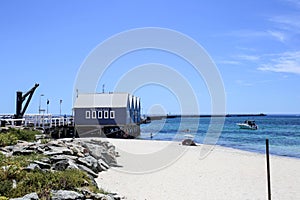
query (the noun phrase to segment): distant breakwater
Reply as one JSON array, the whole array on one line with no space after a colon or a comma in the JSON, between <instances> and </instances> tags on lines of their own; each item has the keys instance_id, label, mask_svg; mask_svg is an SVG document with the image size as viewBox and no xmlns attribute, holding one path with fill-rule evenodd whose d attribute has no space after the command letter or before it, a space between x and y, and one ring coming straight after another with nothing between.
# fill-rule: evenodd
<instances>
[{"instance_id":1,"label":"distant breakwater","mask_svg":"<svg viewBox=\"0 0 300 200\"><path fill-rule=\"evenodd\" d=\"M228 114L224 115L220 114L210 115L209 114L205 115L175 115L177 114L171 115L173 114L167 115L152 115L146 116L152 120L159 120L167 118L199 118L222 117L252 117L263 116L267 116L266 114L260 113L258 114Z\"/></svg>"}]
</instances>

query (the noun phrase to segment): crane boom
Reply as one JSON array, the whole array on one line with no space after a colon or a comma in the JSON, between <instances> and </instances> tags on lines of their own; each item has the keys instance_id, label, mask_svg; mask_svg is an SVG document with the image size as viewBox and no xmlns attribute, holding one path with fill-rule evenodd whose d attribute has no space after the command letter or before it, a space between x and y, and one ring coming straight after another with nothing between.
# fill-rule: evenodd
<instances>
[{"instance_id":1,"label":"crane boom","mask_svg":"<svg viewBox=\"0 0 300 200\"><path fill-rule=\"evenodd\" d=\"M30 90L23 95L24 94L20 91L17 91L16 102L16 113L14 117L15 119L19 119L23 118L23 114L24 115L27 108L29 104L34 92L39 85L39 84L36 83ZM22 104L26 99L27 97L27 100L23 109L22 108Z\"/></svg>"}]
</instances>

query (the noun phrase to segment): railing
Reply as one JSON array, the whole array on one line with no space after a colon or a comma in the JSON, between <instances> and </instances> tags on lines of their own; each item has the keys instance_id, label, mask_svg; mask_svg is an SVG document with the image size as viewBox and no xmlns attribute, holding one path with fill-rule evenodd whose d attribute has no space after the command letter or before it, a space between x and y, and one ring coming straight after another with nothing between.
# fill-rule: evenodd
<instances>
[{"instance_id":1,"label":"railing","mask_svg":"<svg viewBox=\"0 0 300 200\"><path fill-rule=\"evenodd\" d=\"M4 115L0 115L1 116L0 121L1 119L1 125L4 124L9 127L19 127L17 126L31 127L38 128L36 127L47 128L62 126L72 126L74 121L72 116L67 116L69 117L63 116L55 116L55 117L50 114L27 114L21 119L13 119L13 115Z\"/></svg>"}]
</instances>

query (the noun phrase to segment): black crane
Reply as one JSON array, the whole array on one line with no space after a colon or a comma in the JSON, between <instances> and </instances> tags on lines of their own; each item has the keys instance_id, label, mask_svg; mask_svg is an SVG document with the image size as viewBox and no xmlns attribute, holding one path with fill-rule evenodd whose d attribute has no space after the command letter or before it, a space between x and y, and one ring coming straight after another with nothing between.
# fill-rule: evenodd
<instances>
[{"instance_id":1,"label":"black crane","mask_svg":"<svg viewBox=\"0 0 300 200\"><path fill-rule=\"evenodd\" d=\"M29 104L34 92L39 85L39 84L36 83L33 88L31 88L28 92L23 95L23 92L19 91L16 92L16 114L14 116L15 119L19 119L23 118L23 116ZM22 104L26 99L27 97L27 100L23 109L22 108Z\"/></svg>"}]
</instances>

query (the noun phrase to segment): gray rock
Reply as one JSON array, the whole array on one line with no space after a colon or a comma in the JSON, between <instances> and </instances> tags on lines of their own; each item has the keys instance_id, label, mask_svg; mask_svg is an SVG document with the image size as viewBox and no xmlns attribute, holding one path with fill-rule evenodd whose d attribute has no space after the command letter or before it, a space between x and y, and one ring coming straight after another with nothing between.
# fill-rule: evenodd
<instances>
[{"instance_id":1,"label":"gray rock","mask_svg":"<svg viewBox=\"0 0 300 200\"><path fill-rule=\"evenodd\" d=\"M116 200L126 199L125 198L125 196L121 196L117 194L115 194L114 196L113 194L113 199Z\"/></svg>"},{"instance_id":2,"label":"gray rock","mask_svg":"<svg viewBox=\"0 0 300 200\"><path fill-rule=\"evenodd\" d=\"M80 169L78 167L73 160L68 160L68 165L67 169Z\"/></svg>"},{"instance_id":3,"label":"gray rock","mask_svg":"<svg viewBox=\"0 0 300 200\"><path fill-rule=\"evenodd\" d=\"M50 169L51 167L51 165L50 164L39 161L34 161L32 162L38 165L39 165L40 168L45 169Z\"/></svg>"},{"instance_id":4,"label":"gray rock","mask_svg":"<svg viewBox=\"0 0 300 200\"><path fill-rule=\"evenodd\" d=\"M99 200L114 200L114 197L108 195L97 193L98 194L94 194L92 195L92 199Z\"/></svg>"},{"instance_id":5,"label":"gray rock","mask_svg":"<svg viewBox=\"0 0 300 200\"><path fill-rule=\"evenodd\" d=\"M46 157L44 158L43 158L39 161L50 164L51 162L50 158Z\"/></svg>"},{"instance_id":6,"label":"gray rock","mask_svg":"<svg viewBox=\"0 0 300 200\"><path fill-rule=\"evenodd\" d=\"M25 144L23 148L23 149L30 150L36 150L38 146L38 144L34 143L27 143L29 144Z\"/></svg>"},{"instance_id":7,"label":"gray rock","mask_svg":"<svg viewBox=\"0 0 300 200\"><path fill-rule=\"evenodd\" d=\"M64 154L65 155L73 155L73 151L69 149L66 147L62 147L50 146L51 149L50 152L56 152L56 155Z\"/></svg>"},{"instance_id":8,"label":"gray rock","mask_svg":"<svg viewBox=\"0 0 300 200\"><path fill-rule=\"evenodd\" d=\"M14 190L17 186L17 183L15 179L13 179L12 182L13 182L12 187Z\"/></svg>"},{"instance_id":9,"label":"gray rock","mask_svg":"<svg viewBox=\"0 0 300 200\"><path fill-rule=\"evenodd\" d=\"M12 150L12 155L28 155L36 152L34 151L36 150L32 150L28 149L28 151L25 146L25 148L21 146L17 146L17 144Z\"/></svg>"},{"instance_id":10,"label":"gray rock","mask_svg":"<svg viewBox=\"0 0 300 200\"><path fill-rule=\"evenodd\" d=\"M51 162L53 163L63 160L76 160L79 158L75 156L63 155L54 155L50 157Z\"/></svg>"},{"instance_id":11,"label":"gray rock","mask_svg":"<svg viewBox=\"0 0 300 200\"><path fill-rule=\"evenodd\" d=\"M12 152L14 150L15 146L11 145L12 146L7 146L3 148L10 152Z\"/></svg>"},{"instance_id":12,"label":"gray rock","mask_svg":"<svg viewBox=\"0 0 300 200\"><path fill-rule=\"evenodd\" d=\"M77 164L78 168L86 172L94 178L98 177L98 174L93 171L89 168L83 165L78 164L78 166Z\"/></svg>"},{"instance_id":13,"label":"gray rock","mask_svg":"<svg viewBox=\"0 0 300 200\"><path fill-rule=\"evenodd\" d=\"M23 169L29 171L37 170L41 169L39 165L34 163L30 163L26 168Z\"/></svg>"},{"instance_id":14,"label":"gray rock","mask_svg":"<svg viewBox=\"0 0 300 200\"><path fill-rule=\"evenodd\" d=\"M43 153L44 155L49 156L57 155L61 155L64 153L60 152L51 151L47 151Z\"/></svg>"},{"instance_id":15,"label":"gray rock","mask_svg":"<svg viewBox=\"0 0 300 200\"><path fill-rule=\"evenodd\" d=\"M88 157L79 158L77 162L80 164L85 165L87 167L88 167L96 173L100 172L101 171L101 167L99 165L98 167L98 162L96 158L95 160L95 158L91 156L86 156Z\"/></svg>"},{"instance_id":16,"label":"gray rock","mask_svg":"<svg viewBox=\"0 0 300 200\"><path fill-rule=\"evenodd\" d=\"M110 154L107 152L103 152L101 153L102 157L102 158L107 164L111 166L117 163L116 160L115 156Z\"/></svg>"},{"instance_id":17,"label":"gray rock","mask_svg":"<svg viewBox=\"0 0 300 200\"><path fill-rule=\"evenodd\" d=\"M57 162L51 167L55 170L62 171L66 169L67 169L68 165L69 167L69 162L68 161L70 160L62 160Z\"/></svg>"},{"instance_id":18,"label":"gray rock","mask_svg":"<svg viewBox=\"0 0 300 200\"><path fill-rule=\"evenodd\" d=\"M84 156L83 151L84 153L84 148L79 146L72 146L68 148L71 148L69 149L73 151L73 155L79 157L83 157Z\"/></svg>"},{"instance_id":19,"label":"gray rock","mask_svg":"<svg viewBox=\"0 0 300 200\"><path fill-rule=\"evenodd\" d=\"M104 161L101 159L98 160L98 165L101 167L102 171L105 171L109 169L109 165Z\"/></svg>"},{"instance_id":20,"label":"gray rock","mask_svg":"<svg viewBox=\"0 0 300 200\"><path fill-rule=\"evenodd\" d=\"M51 149L49 146L49 144L46 144L38 146L43 149L45 151L50 151Z\"/></svg>"},{"instance_id":21,"label":"gray rock","mask_svg":"<svg viewBox=\"0 0 300 200\"><path fill-rule=\"evenodd\" d=\"M189 146L197 146L195 142L191 139L185 139L182 141L182 145Z\"/></svg>"},{"instance_id":22,"label":"gray rock","mask_svg":"<svg viewBox=\"0 0 300 200\"><path fill-rule=\"evenodd\" d=\"M39 146L40 147L37 147L36 151L41 154L44 154L45 150Z\"/></svg>"},{"instance_id":23,"label":"gray rock","mask_svg":"<svg viewBox=\"0 0 300 200\"><path fill-rule=\"evenodd\" d=\"M103 146L96 145L92 144L84 143L88 146L87 147L90 151L90 155L97 159L103 158L103 157L102 153L106 153L107 151L107 149Z\"/></svg>"},{"instance_id":24,"label":"gray rock","mask_svg":"<svg viewBox=\"0 0 300 200\"><path fill-rule=\"evenodd\" d=\"M70 200L83 199L84 197L83 195L78 193L74 191L61 190L57 190L57 191L52 190L51 193L52 198L50 199L55 200Z\"/></svg>"},{"instance_id":25,"label":"gray rock","mask_svg":"<svg viewBox=\"0 0 300 200\"><path fill-rule=\"evenodd\" d=\"M65 143L61 140L52 140L48 142L48 145L55 147L65 147Z\"/></svg>"},{"instance_id":26,"label":"gray rock","mask_svg":"<svg viewBox=\"0 0 300 200\"><path fill-rule=\"evenodd\" d=\"M28 194L22 197L18 198L13 198L10 200L39 200L39 198L37 194L38 193L32 193Z\"/></svg>"},{"instance_id":27,"label":"gray rock","mask_svg":"<svg viewBox=\"0 0 300 200\"><path fill-rule=\"evenodd\" d=\"M10 152L8 149L0 147L0 152L5 152L6 153Z\"/></svg>"}]
</instances>

